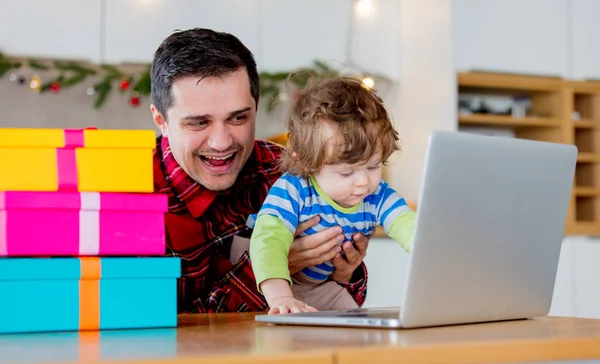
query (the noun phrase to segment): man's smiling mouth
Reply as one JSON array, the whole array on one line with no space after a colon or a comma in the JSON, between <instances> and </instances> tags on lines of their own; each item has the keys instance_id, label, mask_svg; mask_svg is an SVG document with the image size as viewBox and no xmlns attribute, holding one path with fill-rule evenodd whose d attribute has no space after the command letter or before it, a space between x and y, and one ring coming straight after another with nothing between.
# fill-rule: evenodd
<instances>
[{"instance_id":1,"label":"man's smiling mouth","mask_svg":"<svg viewBox=\"0 0 600 364\"><path fill-rule=\"evenodd\" d=\"M205 164L212 167L219 167L224 166L231 163L234 159L238 152L234 152L229 154L220 156L203 156L205 155L200 156L200 158L203 162Z\"/></svg>"}]
</instances>

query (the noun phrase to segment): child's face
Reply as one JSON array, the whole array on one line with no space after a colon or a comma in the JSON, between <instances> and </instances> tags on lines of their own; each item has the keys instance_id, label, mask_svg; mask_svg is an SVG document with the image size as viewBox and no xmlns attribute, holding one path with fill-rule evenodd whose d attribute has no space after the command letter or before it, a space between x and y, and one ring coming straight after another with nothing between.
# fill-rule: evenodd
<instances>
[{"instance_id":1,"label":"child's face","mask_svg":"<svg viewBox=\"0 0 600 364\"><path fill-rule=\"evenodd\" d=\"M382 170L381 155L373 156L367 163L347 164L327 164L314 176L320 187L327 196L343 207L352 207L362 202L365 197L375 191L382 178Z\"/></svg>"}]
</instances>

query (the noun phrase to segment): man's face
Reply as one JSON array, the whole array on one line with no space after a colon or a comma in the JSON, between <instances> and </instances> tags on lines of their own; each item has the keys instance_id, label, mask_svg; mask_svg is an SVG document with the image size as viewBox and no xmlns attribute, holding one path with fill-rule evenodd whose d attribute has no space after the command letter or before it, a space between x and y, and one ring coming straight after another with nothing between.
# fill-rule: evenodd
<instances>
[{"instance_id":1,"label":"man's face","mask_svg":"<svg viewBox=\"0 0 600 364\"><path fill-rule=\"evenodd\" d=\"M155 122L163 135L168 137L172 154L183 170L193 179L208 189L217 191L227 189L234 184L239 173L252 152L255 136L256 103L251 95L248 75L245 69L241 69L224 77L211 77L202 79L190 76L179 79L172 84L171 93L173 102L171 107L167 112L166 119L151 105L151 109Z\"/></svg>"}]
</instances>

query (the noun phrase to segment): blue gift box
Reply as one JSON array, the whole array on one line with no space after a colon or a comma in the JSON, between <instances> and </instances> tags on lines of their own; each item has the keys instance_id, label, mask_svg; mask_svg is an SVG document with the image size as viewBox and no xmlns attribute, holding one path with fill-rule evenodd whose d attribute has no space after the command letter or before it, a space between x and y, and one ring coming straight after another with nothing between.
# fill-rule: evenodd
<instances>
[{"instance_id":1,"label":"blue gift box","mask_svg":"<svg viewBox=\"0 0 600 364\"><path fill-rule=\"evenodd\" d=\"M0 302L0 333L18 333L101 330L147 328L168 328L177 326L177 279L181 274L180 259L175 257L89 257L53 258L0 258L0 291L2 295Z\"/></svg>"}]
</instances>

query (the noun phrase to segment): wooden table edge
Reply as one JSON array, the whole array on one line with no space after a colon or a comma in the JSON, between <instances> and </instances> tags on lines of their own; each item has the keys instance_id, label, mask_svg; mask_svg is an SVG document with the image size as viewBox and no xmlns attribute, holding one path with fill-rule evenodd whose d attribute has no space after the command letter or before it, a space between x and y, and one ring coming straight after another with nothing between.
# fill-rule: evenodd
<instances>
[{"instance_id":1,"label":"wooden table edge","mask_svg":"<svg viewBox=\"0 0 600 364\"><path fill-rule=\"evenodd\" d=\"M313 350L301 350L289 352L254 353L244 354L224 354L202 355L194 355L168 358L150 359L108 360L104 360L89 362L88 364L152 364L260 364L304 364L308 363L313 364L331 364L335 363L335 351L331 349L315 349Z\"/></svg>"},{"instance_id":2,"label":"wooden table edge","mask_svg":"<svg viewBox=\"0 0 600 364\"><path fill-rule=\"evenodd\" d=\"M182 357L151 359L113 360L92 362L99 364L131 364L135 363L156 364L254 364L262 363L267 364L352 364L373 363L375 358L378 364L405 362L410 363L462 363L548 361L563 360L580 360L600 358L600 336L591 338L522 340L509 340L505 341L461 343L404 347L379 346L356 348L346 348L334 347L326 349L300 350L291 352L212 355L194 355Z\"/></svg>"},{"instance_id":3,"label":"wooden table edge","mask_svg":"<svg viewBox=\"0 0 600 364\"><path fill-rule=\"evenodd\" d=\"M410 363L468 363L526 361L582 360L587 359L600 358L600 337L591 337L589 338L513 340L486 342L459 343L436 345L427 345L407 347L395 347L385 346L362 348L342 349L336 350L336 357L334 363L339 364L371 363L375 357L378 364L405 362Z\"/></svg>"}]
</instances>

